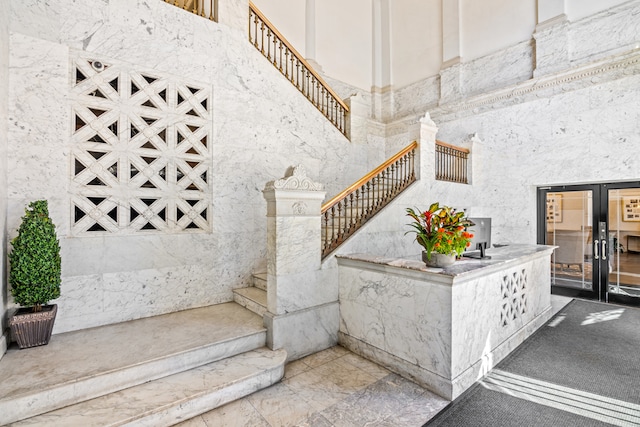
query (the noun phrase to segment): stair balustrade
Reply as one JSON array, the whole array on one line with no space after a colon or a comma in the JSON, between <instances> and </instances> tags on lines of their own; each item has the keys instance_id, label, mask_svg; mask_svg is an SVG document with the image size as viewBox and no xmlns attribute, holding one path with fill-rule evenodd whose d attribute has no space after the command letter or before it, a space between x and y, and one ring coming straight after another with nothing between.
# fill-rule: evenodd
<instances>
[{"instance_id":1,"label":"stair balustrade","mask_svg":"<svg viewBox=\"0 0 640 427\"><path fill-rule=\"evenodd\" d=\"M309 101L343 134L347 137L346 122L346 116L349 108L324 80L296 50L279 32L271 22L250 2L249 25L249 40Z\"/></svg>"},{"instance_id":2,"label":"stair balustrade","mask_svg":"<svg viewBox=\"0 0 640 427\"><path fill-rule=\"evenodd\" d=\"M326 257L363 225L412 183L416 181L415 168L415 157L418 144L415 141L365 176L344 190L322 206L321 213L322 217L322 259Z\"/></svg>"},{"instance_id":3,"label":"stair balustrade","mask_svg":"<svg viewBox=\"0 0 640 427\"><path fill-rule=\"evenodd\" d=\"M468 156L470 151L466 148L454 146L437 140L436 145L435 168L436 166L436 180L445 181L468 184Z\"/></svg>"},{"instance_id":4,"label":"stair balustrade","mask_svg":"<svg viewBox=\"0 0 640 427\"><path fill-rule=\"evenodd\" d=\"M217 21L217 0L164 0L165 2L173 5L213 21Z\"/></svg>"}]
</instances>

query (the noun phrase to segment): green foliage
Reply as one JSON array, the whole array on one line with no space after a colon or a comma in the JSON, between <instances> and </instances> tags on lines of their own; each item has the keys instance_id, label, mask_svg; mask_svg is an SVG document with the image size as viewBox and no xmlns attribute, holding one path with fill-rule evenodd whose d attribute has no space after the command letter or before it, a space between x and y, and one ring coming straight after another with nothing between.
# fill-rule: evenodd
<instances>
[{"instance_id":1,"label":"green foliage","mask_svg":"<svg viewBox=\"0 0 640 427\"><path fill-rule=\"evenodd\" d=\"M471 221L466 218L464 212L458 212L453 208L446 206L442 206L437 202L430 205L428 210L424 212L410 208L406 208L407 216L411 217L414 221L408 225L414 229L405 233L415 233L417 243L423 247L429 260L432 252L444 254L455 254L460 256L469 245L473 234L469 233L466 228L474 225Z\"/></svg>"},{"instance_id":2,"label":"green foliage","mask_svg":"<svg viewBox=\"0 0 640 427\"><path fill-rule=\"evenodd\" d=\"M34 306L34 311L38 311L43 305L60 296L61 270L60 248L53 223L49 217L47 200L32 201L25 212L16 238L11 241L13 249L9 256L10 271L9 276L9 282L11 286L11 293L16 303L22 306Z\"/></svg>"}]
</instances>

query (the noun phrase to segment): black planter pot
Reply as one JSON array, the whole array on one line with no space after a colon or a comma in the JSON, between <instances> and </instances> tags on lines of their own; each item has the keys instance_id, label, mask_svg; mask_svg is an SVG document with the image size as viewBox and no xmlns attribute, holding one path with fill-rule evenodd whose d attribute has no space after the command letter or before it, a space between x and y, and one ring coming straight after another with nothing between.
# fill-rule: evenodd
<instances>
[{"instance_id":1,"label":"black planter pot","mask_svg":"<svg viewBox=\"0 0 640 427\"><path fill-rule=\"evenodd\" d=\"M33 312L31 307L21 308L9 319L9 324L12 338L16 341L20 349L44 345L48 344L50 339L57 311L57 305L53 304L43 306L41 312Z\"/></svg>"}]
</instances>

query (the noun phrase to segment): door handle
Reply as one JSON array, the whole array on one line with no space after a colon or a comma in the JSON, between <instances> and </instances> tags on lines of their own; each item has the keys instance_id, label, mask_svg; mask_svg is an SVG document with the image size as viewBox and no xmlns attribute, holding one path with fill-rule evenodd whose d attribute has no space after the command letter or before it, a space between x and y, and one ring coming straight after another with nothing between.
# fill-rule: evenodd
<instances>
[{"instance_id":1,"label":"door handle","mask_svg":"<svg viewBox=\"0 0 640 427\"><path fill-rule=\"evenodd\" d=\"M598 251L599 247L599 242L598 240L594 240L594 259L597 260L599 259Z\"/></svg>"},{"instance_id":2,"label":"door handle","mask_svg":"<svg viewBox=\"0 0 640 427\"><path fill-rule=\"evenodd\" d=\"M601 254L602 259L605 260L607 259L607 246L606 239L602 239L601 244L602 245Z\"/></svg>"}]
</instances>

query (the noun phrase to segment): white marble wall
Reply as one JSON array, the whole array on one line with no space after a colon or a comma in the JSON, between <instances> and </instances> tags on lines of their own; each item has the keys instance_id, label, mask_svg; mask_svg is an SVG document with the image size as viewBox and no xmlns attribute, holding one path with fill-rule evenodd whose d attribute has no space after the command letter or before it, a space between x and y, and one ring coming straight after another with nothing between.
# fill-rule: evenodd
<instances>
[{"instance_id":1,"label":"white marble wall","mask_svg":"<svg viewBox=\"0 0 640 427\"><path fill-rule=\"evenodd\" d=\"M566 31L551 28L537 35L540 40L540 51L536 52L536 41L533 34L531 39L473 60L460 63L460 91L463 97L470 97L527 81L532 78L536 65L536 59L548 62L541 65L545 72L536 75L549 74L550 72L569 71L573 67L580 66L637 48L639 41L637 35L640 31L637 16L640 3L633 1L629 1L609 9L566 24ZM418 116L440 104L444 104L442 98L448 101L457 99L445 95L453 88L446 86L441 91L439 76L426 78L410 85L394 90L390 96L389 113L380 115L378 119L391 124L401 120ZM553 63L559 59L563 62L563 66Z\"/></svg>"},{"instance_id":2,"label":"white marble wall","mask_svg":"<svg viewBox=\"0 0 640 427\"><path fill-rule=\"evenodd\" d=\"M221 6L219 25L157 0L105 0L89 4L66 0L51 3L12 0L2 5L10 8L10 51L8 112L2 115L3 126L8 126L7 239L13 237L26 204L34 198L49 198L52 217L58 228L63 260L63 280L55 333L232 300L232 289L249 285L251 272L266 263L266 204L261 193L265 183L278 177L293 163L302 163L317 180L323 183L331 196L373 167L361 153L367 143L351 145L277 70L250 45L240 23L244 19L241 7ZM213 87L213 175L212 233L197 234L83 237L69 237L71 215L69 187L70 171L69 142L72 123L69 95L71 58L76 50L85 51L98 59L122 61L164 75L181 76Z\"/></svg>"},{"instance_id":3,"label":"white marble wall","mask_svg":"<svg viewBox=\"0 0 640 427\"><path fill-rule=\"evenodd\" d=\"M9 82L8 76L9 66L9 6L7 2L2 2L0 5L0 101L0 136L0 271L5 272L5 264L7 257L7 225L6 218L7 196L7 147L8 143L7 136L7 132L8 122L2 118L7 117ZM0 359L4 355L7 345L7 336L4 335L5 327L7 325L6 312L8 288L6 274L0 275Z\"/></svg>"}]
</instances>

